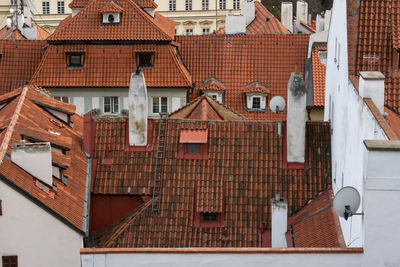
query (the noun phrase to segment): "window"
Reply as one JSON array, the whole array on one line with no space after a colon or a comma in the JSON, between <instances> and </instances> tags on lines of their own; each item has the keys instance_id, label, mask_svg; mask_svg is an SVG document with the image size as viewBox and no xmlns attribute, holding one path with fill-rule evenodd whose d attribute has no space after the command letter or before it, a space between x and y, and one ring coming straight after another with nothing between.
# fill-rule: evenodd
<instances>
[{"instance_id":1,"label":"window","mask_svg":"<svg viewBox=\"0 0 400 267\"><path fill-rule=\"evenodd\" d=\"M176 11L176 0L169 0L169 11Z\"/></svg>"},{"instance_id":2,"label":"window","mask_svg":"<svg viewBox=\"0 0 400 267\"><path fill-rule=\"evenodd\" d=\"M153 97L153 112L154 114L163 113L167 113L168 111L168 98L166 97Z\"/></svg>"},{"instance_id":3,"label":"window","mask_svg":"<svg viewBox=\"0 0 400 267\"><path fill-rule=\"evenodd\" d=\"M261 97L253 97L252 100L252 108L255 109L260 109L261 107Z\"/></svg>"},{"instance_id":4,"label":"window","mask_svg":"<svg viewBox=\"0 0 400 267\"><path fill-rule=\"evenodd\" d=\"M70 103L70 98L66 96L55 96L54 99L67 103Z\"/></svg>"},{"instance_id":5,"label":"window","mask_svg":"<svg viewBox=\"0 0 400 267\"><path fill-rule=\"evenodd\" d=\"M206 222L214 222L218 221L218 213L202 213L203 221Z\"/></svg>"},{"instance_id":6,"label":"window","mask_svg":"<svg viewBox=\"0 0 400 267\"><path fill-rule=\"evenodd\" d=\"M58 1L57 4L57 13L59 14L63 14L65 13L64 2L65 1Z\"/></svg>"},{"instance_id":7,"label":"window","mask_svg":"<svg viewBox=\"0 0 400 267\"><path fill-rule=\"evenodd\" d=\"M84 53L68 53L66 57L67 62L67 67L70 68L83 68L84 66Z\"/></svg>"},{"instance_id":8,"label":"window","mask_svg":"<svg viewBox=\"0 0 400 267\"><path fill-rule=\"evenodd\" d=\"M203 160L208 158L208 129L194 130L188 130L182 129L180 132L178 152L178 158L185 159L194 159Z\"/></svg>"},{"instance_id":9,"label":"window","mask_svg":"<svg viewBox=\"0 0 400 267\"><path fill-rule=\"evenodd\" d=\"M240 9L240 0L233 0L233 9L237 9L236 10Z\"/></svg>"},{"instance_id":10,"label":"window","mask_svg":"<svg viewBox=\"0 0 400 267\"><path fill-rule=\"evenodd\" d=\"M193 35L193 29L186 29L186 35Z\"/></svg>"},{"instance_id":11,"label":"window","mask_svg":"<svg viewBox=\"0 0 400 267\"><path fill-rule=\"evenodd\" d=\"M203 31L203 35L207 35L210 34L210 29L208 28L203 28L202 31Z\"/></svg>"},{"instance_id":12,"label":"window","mask_svg":"<svg viewBox=\"0 0 400 267\"><path fill-rule=\"evenodd\" d=\"M192 0L186 0L185 3L185 10L192 10Z\"/></svg>"},{"instance_id":13,"label":"window","mask_svg":"<svg viewBox=\"0 0 400 267\"><path fill-rule=\"evenodd\" d=\"M42 13L45 14L50 14L50 3L48 2L42 2Z\"/></svg>"},{"instance_id":14,"label":"window","mask_svg":"<svg viewBox=\"0 0 400 267\"><path fill-rule=\"evenodd\" d=\"M194 153L199 154L200 152L200 147L201 147L200 145L202 144L187 144L186 152L189 153Z\"/></svg>"},{"instance_id":15,"label":"window","mask_svg":"<svg viewBox=\"0 0 400 267\"><path fill-rule=\"evenodd\" d=\"M17 5L17 0L11 0L10 3L10 5Z\"/></svg>"},{"instance_id":16,"label":"window","mask_svg":"<svg viewBox=\"0 0 400 267\"><path fill-rule=\"evenodd\" d=\"M202 10L209 10L209 0L202 0Z\"/></svg>"},{"instance_id":17,"label":"window","mask_svg":"<svg viewBox=\"0 0 400 267\"><path fill-rule=\"evenodd\" d=\"M219 0L219 9L224 10L226 9L226 0Z\"/></svg>"},{"instance_id":18,"label":"window","mask_svg":"<svg viewBox=\"0 0 400 267\"><path fill-rule=\"evenodd\" d=\"M108 21L109 23L113 23L114 21L114 15L113 14L109 14L108 17Z\"/></svg>"},{"instance_id":19,"label":"window","mask_svg":"<svg viewBox=\"0 0 400 267\"><path fill-rule=\"evenodd\" d=\"M2 267L17 267L18 265L18 261L17 256L2 256Z\"/></svg>"},{"instance_id":20,"label":"window","mask_svg":"<svg viewBox=\"0 0 400 267\"><path fill-rule=\"evenodd\" d=\"M111 114L119 113L119 97L115 96L106 96L102 99L104 100L103 105L103 112L106 113L113 113Z\"/></svg>"},{"instance_id":21,"label":"window","mask_svg":"<svg viewBox=\"0 0 400 267\"><path fill-rule=\"evenodd\" d=\"M139 68L144 69L149 68L153 68L154 66L154 57L155 57L154 53L137 53L137 63L139 67Z\"/></svg>"}]
</instances>

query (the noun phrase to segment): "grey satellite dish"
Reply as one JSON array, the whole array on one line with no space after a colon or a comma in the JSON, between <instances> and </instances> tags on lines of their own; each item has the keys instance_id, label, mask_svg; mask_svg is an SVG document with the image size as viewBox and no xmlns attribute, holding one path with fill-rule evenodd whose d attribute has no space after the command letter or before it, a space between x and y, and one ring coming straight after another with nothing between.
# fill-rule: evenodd
<instances>
[{"instance_id":1,"label":"grey satellite dish","mask_svg":"<svg viewBox=\"0 0 400 267\"><path fill-rule=\"evenodd\" d=\"M12 24L12 20L9 18L7 18L6 22L7 28L11 28Z\"/></svg>"},{"instance_id":2,"label":"grey satellite dish","mask_svg":"<svg viewBox=\"0 0 400 267\"><path fill-rule=\"evenodd\" d=\"M14 14L15 10L12 8L9 10L10 14Z\"/></svg>"},{"instance_id":3,"label":"grey satellite dish","mask_svg":"<svg viewBox=\"0 0 400 267\"><path fill-rule=\"evenodd\" d=\"M362 213L356 213L360 205L360 195L358 191L353 187L347 186L348 187L344 187L337 192L334 199L333 206L334 210L338 216L342 217L346 220L350 217L354 215L362 215Z\"/></svg>"},{"instance_id":4,"label":"grey satellite dish","mask_svg":"<svg viewBox=\"0 0 400 267\"><path fill-rule=\"evenodd\" d=\"M285 105L285 99L281 96L276 96L272 98L270 102L270 108L272 112L277 113L284 111Z\"/></svg>"}]
</instances>

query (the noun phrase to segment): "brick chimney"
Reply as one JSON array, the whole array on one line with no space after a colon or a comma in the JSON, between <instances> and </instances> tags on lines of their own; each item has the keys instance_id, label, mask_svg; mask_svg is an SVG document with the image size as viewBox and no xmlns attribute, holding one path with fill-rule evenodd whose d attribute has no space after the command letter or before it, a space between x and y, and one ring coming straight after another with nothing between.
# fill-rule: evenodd
<instances>
[{"instance_id":1,"label":"brick chimney","mask_svg":"<svg viewBox=\"0 0 400 267\"><path fill-rule=\"evenodd\" d=\"M384 108L385 76L381 72L375 71L361 71L359 81L359 93L362 98L371 98L378 110L383 114Z\"/></svg>"},{"instance_id":2,"label":"brick chimney","mask_svg":"<svg viewBox=\"0 0 400 267\"><path fill-rule=\"evenodd\" d=\"M283 198L282 199L278 193L275 198L271 200L271 221L272 219L271 226L271 241L272 247L278 247L285 248L287 247L286 234L287 230L288 212L288 207L287 200Z\"/></svg>"},{"instance_id":3,"label":"brick chimney","mask_svg":"<svg viewBox=\"0 0 400 267\"><path fill-rule=\"evenodd\" d=\"M287 124L287 163L305 163L305 130L307 114L306 107L306 92L305 85L303 77L301 73L292 73L288 85Z\"/></svg>"},{"instance_id":4,"label":"brick chimney","mask_svg":"<svg viewBox=\"0 0 400 267\"><path fill-rule=\"evenodd\" d=\"M139 71L137 71L131 75L128 100L129 104L129 146L143 146L147 145L147 125L148 109L147 90L145 81L144 74Z\"/></svg>"},{"instance_id":5,"label":"brick chimney","mask_svg":"<svg viewBox=\"0 0 400 267\"><path fill-rule=\"evenodd\" d=\"M12 146L11 161L39 180L52 187L52 165L51 146L49 142L37 143L26 143L23 139L20 144L16 144Z\"/></svg>"},{"instance_id":6,"label":"brick chimney","mask_svg":"<svg viewBox=\"0 0 400 267\"><path fill-rule=\"evenodd\" d=\"M284 27L290 32L293 33L293 3L291 2L282 2L281 5L281 22Z\"/></svg>"}]
</instances>

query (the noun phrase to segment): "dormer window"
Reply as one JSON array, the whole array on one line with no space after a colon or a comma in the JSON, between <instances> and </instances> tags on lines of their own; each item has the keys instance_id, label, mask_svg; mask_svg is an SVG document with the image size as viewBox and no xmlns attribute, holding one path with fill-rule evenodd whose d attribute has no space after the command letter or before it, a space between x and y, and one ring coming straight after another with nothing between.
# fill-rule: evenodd
<instances>
[{"instance_id":1,"label":"dormer window","mask_svg":"<svg viewBox=\"0 0 400 267\"><path fill-rule=\"evenodd\" d=\"M201 92L213 99L221 103L224 103L225 91L226 90L225 83L213 77L212 77L202 82L200 90L201 90Z\"/></svg>"},{"instance_id":2,"label":"dormer window","mask_svg":"<svg viewBox=\"0 0 400 267\"><path fill-rule=\"evenodd\" d=\"M120 22L120 18L121 14L119 13L103 13L102 16L102 23L106 25L109 24L119 24Z\"/></svg>"},{"instance_id":3,"label":"dormer window","mask_svg":"<svg viewBox=\"0 0 400 267\"><path fill-rule=\"evenodd\" d=\"M152 52L141 53L143 52L139 53L136 53L137 61L137 65L138 65L140 69L147 69L154 68L154 62L155 54Z\"/></svg>"},{"instance_id":4,"label":"dormer window","mask_svg":"<svg viewBox=\"0 0 400 267\"><path fill-rule=\"evenodd\" d=\"M108 17L108 22L110 23L114 23L114 15L113 14L109 14Z\"/></svg>"},{"instance_id":5,"label":"dormer window","mask_svg":"<svg viewBox=\"0 0 400 267\"><path fill-rule=\"evenodd\" d=\"M111 1L107 3L100 9L101 16L101 20L102 24L106 25L110 25L119 24L121 21L122 12L123 8L118 3L114 1Z\"/></svg>"},{"instance_id":6,"label":"dormer window","mask_svg":"<svg viewBox=\"0 0 400 267\"><path fill-rule=\"evenodd\" d=\"M203 222L217 222L218 220L218 213L202 213L202 216Z\"/></svg>"},{"instance_id":7,"label":"dormer window","mask_svg":"<svg viewBox=\"0 0 400 267\"><path fill-rule=\"evenodd\" d=\"M204 91L204 95L205 94L214 100L215 100L221 103L224 103L224 97L225 91L217 90L206 90L208 91Z\"/></svg>"},{"instance_id":8,"label":"dormer window","mask_svg":"<svg viewBox=\"0 0 400 267\"><path fill-rule=\"evenodd\" d=\"M178 158L189 159L208 159L208 129L203 129L201 130L181 130L180 134L179 145Z\"/></svg>"},{"instance_id":9,"label":"dormer window","mask_svg":"<svg viewBox=\"0 0 400 267\"><path fill-rule=\"evenodd\" d=\"M269 93L269 89L265 86L259 82L255 81L246 86L247 90L245 93L246 99L246 110L250 112L266 112L267 110L267 97Z\"/></svg>"},{"instance_id":10,"label":"dormer window","mask_svg":"<svg viewBox=\"0 0 400 267\"><path fill-rule=\"evenodd\" d=\"M252 99L252 109L261 109L261 96L253 96Z\"/></svg>"},{"instance_id":11,"label":"dormer window","mask_svg":"<svg viewBox=\"0 0 400 267\"><path fill-rule=\"evenodd\" d=\"M79 68L83 68L84 66L84 53L67 53L66 56L66 62L67 68L72 68L70 69Z\"/></svg>"}]
</instances>

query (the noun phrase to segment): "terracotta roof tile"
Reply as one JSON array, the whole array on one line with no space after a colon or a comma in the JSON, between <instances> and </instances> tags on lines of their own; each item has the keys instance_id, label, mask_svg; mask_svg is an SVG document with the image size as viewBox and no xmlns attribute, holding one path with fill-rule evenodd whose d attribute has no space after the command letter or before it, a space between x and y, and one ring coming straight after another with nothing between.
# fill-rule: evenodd
<instances>
[{"instance_id":1,"label":"terracotta roof tile","mask_svg":"<svg viewBox=\"0 0 400 267\"><path fill-rule=\"evenodd\" d=\"M326 51L327 48L324 46L316 46L313 51L312 54L312 72L314 99L314 106L324 106L325 102L325 85L326 67L321 61L318 54L321 51Z\"/></svg>"},{"instance_id":2,"label":"terracotta roof tile","mask_svg":"<svg viewBox=\"0 0 400 267\"><path fill-rule=\"evenodd\" d=\"M56 108L61 102L50 98L35 89L24 87L1 97L0 101L8 101L7 105L0 110L0 121L7 121L7 127L1 141L0 148L0 177L37 200L61 218L77 229L83 231L83 217L85 193L86 169L86 156L83 154L81 145L82 141L82 129L83 119L78 115L72 113L71 120L74 124L74 129L67 126L61 128L50 121L58 119L37 104L42 100L48 104L52 102ZM67 186L60 180L53 178L53 184L58 188L53 198L39 187L34 184L37 179L12 162L9 157L11 154L11 145L19 143L22 136L29 136L33 135L42 141L49 141L58 145L69 147L64 156L53 151L54 162L67 167L64 173L68 178ZM56 132L59 134L53 134L50 132Z\"/></svg>"},{"instance_id":3,"label":"terracotta roof tile","mask_svg":"<svg viewBox=\"0 0 400 267\"><path fill-rule=\"evenodd\" d=\"M159 6L152 0L133 0L137 3L143 8L148 8L155 9Z\"/></svg>"},{"instance_id":4,"label":"terracotta roof tile","mask_svg":"<svg viewBox=\"0 0 400 267\"><path fill-rule=\"evenodd\" d=\"M86 6L89 2L91 0L73 0L69 5L70 8L82 8Z\"/></svg>"},{"instance_id":5,"label":"terracotta roof tile","mask_svg":"<svg viewBox=\"0 0 400 267\"><path fill-rule=\"evenodd\" d=\"M9 28L6 26L5 26L1 29L0 30L0 40L26 40L28 39L24 37L18 29L10 28Z\"/></svg>"},{"instance_id":6,"label":"terracotta roof tile","mask_svg":"<svg viewBox=\"0 0 400 267\"><path fill-rule=\"evenodd\" d=\"M151 208L145 209L127 224L123 224L124 229L110 239L110 233L96 238L94 246L105 243L109 247L254 247L260 246L258 232L263 221L270 229L270 199L277 193L288 199L289 213L292 214L301 208L310 200L329 187L331 183L330 170L330 137L329 124L319 122L307 123L307 168L303 170L289 170L282 168L283 138L278 136L276 123L256 122L213 122L170 119L167 128L163 183L161 199L161 209L159 213L154 213ZM156 145L151 152L142 152L126 153L125 149L127 118L96 118L96 129L94 158L97 162L94 172L93 194L125 194L150 195L153 184L153 174L156 151ZM208 145L208 160L191 160L177 158L180 129L205 129L209 130ZM194 226L194 214L199 211L212 212L223 212L224 219L221 226L208 228ZM101 163L108 149L114 161L109 166ZM154 120L153 141L157 138L159 120Z\"/></svg>"},{"instance_id":7,"label":"terracotta roof tile","mask_svg":"<svg viewBox=\"0 0 400 267\"><path fill-rule=\"evenodd\" d=\"M269 99L277 95L287 98L287 86L291 74L297 67L303 71L306 59L309 35L237 35L177 36L177 41L181 44L180 51L183 61L188 68L195 84L194 93L189 96L190 100L194 99L200 95L201 83L210 77L214 77L224 83L226 88L225 95L225 105L247 118L253 120L282 120L287 116L282 113L277 115L270 112L246 112L244 93L248 84L258 81L264 85L270 90Z\"/></svg>"},{"instance_id":8,"label":"terracotta roof tile","mask_svg":"<svg viewBox=\"0 0 400 267\"><path fill-rule=\"evenodd\" d=\"M257 81L255 82L253 82L247 85L246 86L246 93L250 93L255 92L266 94L270 93L270 91L266 86L261 83Z\"/></svg>"},{"instance_id":9,"label":"terracotta roof tile","mask_svg":"<svg viewBox=\"0 0 400 267\"><path fill-rule=\"evenodd\" d=\"M170 30L165 32L165 25L161 25L168 19L159 19L160 15L153 17L141 8L132 0L119 0L118 3L123 9L120 24L106 25L102 24L99 18L101 8L110 0L92 0L86 4L79 13L71 19L68 19L68 23L64 23L62 27L51 35L47 40L52 41L78 41L101 40L108 41L112 40L127 41L147 40L170 41L174 39L174 33Z\"/></svg>"},{"instance_id":10,"label":"terracotta roof tile","mask_svg":"<svg viewBox=\"0 0 400 267\"><path fill-rule=\"evenodd\" d=\"M205 91L209 90L224 91L226 90L225 84L217 79L216 79L212 77L206 80L201 83L200 90Z\"/></svg>"},{"instance_id":11,"label":"terracotta roof tile","mask_svg":"<svg viewBox=\"0 0 400 267\"><path fill-rule=\"evenodd\" d=\"M3 94L15 89L28 83L40 62L41 59L45 51L46 43L42 41L0 41L0 53L1 57L0 64L0 76L2 80L0 84L0 94Z\"/></svg>"},{"instance_id":12,"label":"terracotta roof tile","mask_svg":"<svg viewBox=\"0 0 400 267\"><path fill-rule=\"evenodd\" d=\"M117 13L122 12L123 8L117 2L113 1L109 1L100 8L100 12L103 13Z\"/></svg>"}]
</instances>

